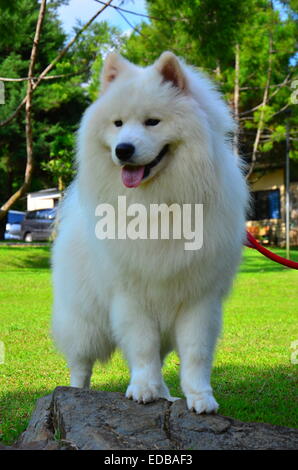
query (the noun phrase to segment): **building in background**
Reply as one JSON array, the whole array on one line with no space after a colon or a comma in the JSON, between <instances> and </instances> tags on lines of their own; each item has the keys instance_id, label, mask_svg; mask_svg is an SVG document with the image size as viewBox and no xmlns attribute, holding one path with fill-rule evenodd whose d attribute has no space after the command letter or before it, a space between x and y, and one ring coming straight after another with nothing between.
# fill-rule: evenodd
<instances>
[{"instance_id":1,"label":"building in background","mask_svg":"<svg viewBox=\"0 0 298 470\"><path fill-rule=\"evenodd\" d=\"M58 203L62 196L62 192L53 187L49 189L43 190L35 192L29 193L27 195L27 211L37 210L42 209L51 209L57 206Z\"/></svg>"},{"instance_id":2,"label":"building in background","mask_svg":"<svg viewBox=\"0 0 298 470\"><path fill-rule=\"evenodd\" d=\"M250 186L252 198L251 205L251 209L248 217L247 228L255 238L259 239L262 243L283 246L285 245L285 170L283 167L269 168L264 165L259 165L250 177ZM292 163L291 179L290 186L290 242L291 246L298 246L298 178L296 165Z\"/></svg>"}]
</instances>

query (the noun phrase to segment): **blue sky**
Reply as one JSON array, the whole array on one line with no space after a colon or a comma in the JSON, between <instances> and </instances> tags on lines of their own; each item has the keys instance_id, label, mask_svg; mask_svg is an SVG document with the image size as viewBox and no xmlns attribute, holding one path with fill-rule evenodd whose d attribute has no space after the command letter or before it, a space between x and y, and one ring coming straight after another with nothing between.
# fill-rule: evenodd
<instances>
[{"instance_id":1,"label":"blue sky","mask_svg":"<svg viewBox=\"0 0 298 470\"><path fill-rule=\"evenodd\" d=\"M71 34L73 26L75 25L77 18L83 22L87 22L102 6L94 0L70 0L68 5L59 7L59 15L65 30L68 34ZM107 7L103 13L101 13L96 21L107 21L110 25L119 27L123 32L130 31L131 28L115 9ZM126 9L139 13L146 13L145 0L127 0L120 6ZM131 23L135 26L141 22L142 18L137 16L125 13L125 15L130 23ZM112 2L115 6L119 6L121 2L120 0L115 0Z\"/></svg>"}]
</instances>

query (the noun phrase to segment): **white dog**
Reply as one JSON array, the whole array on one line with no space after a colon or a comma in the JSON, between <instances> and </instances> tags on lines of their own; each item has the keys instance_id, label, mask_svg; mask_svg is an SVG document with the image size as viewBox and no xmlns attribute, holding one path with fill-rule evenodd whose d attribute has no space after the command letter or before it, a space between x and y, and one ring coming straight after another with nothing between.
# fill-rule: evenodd
<instances>
[{"instance_id":1,"label":"white dog","mask_svg":"<svg viewBox=\"0 0 298 470\"><path fill-rule=\"evenodd\" d=\"M181 384L189 408L199 413L217 411L218 405L213 396L210 380L213 353L221 326L222 302L228 292L241 257L242 244L245 236L245 214L248 198L248 192L238 159L233 153L229 134L234 131L234 124L228 109L208 79L169 52L164 52L153 65L145 68L138 67L113 52L108 56L103 69L101 97L86 110L79 130L77 156L78 174L61 206L61 221L53 252L54 311L53 318L53 334L57 345L67 358L71 373L71 385L75 387L89 387L94 360L107 361L116 347L121 348L129 364L131 378L126 397L145 403L161 397L172 399L160 373L163 361L168 352L176 348L181 361ZM98 239L95 234L97 205L104 203L112 205L117 213L117 196L126 196L127 205L139 203L149 210L150 204L204 204L203 247L198 250L185 250L184 239Z\"/></svg>"}]
</instances>

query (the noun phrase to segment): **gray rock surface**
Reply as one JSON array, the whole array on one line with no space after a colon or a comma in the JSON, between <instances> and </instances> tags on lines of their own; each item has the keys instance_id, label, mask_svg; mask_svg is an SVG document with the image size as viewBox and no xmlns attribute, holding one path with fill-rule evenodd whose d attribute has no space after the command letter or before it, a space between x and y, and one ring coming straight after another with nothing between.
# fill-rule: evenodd
<instances>
[{"instance_id":1,"label":"gray rock surface","mask_svg":"<svg viewBox=\"0 0 298 470\"><path fill-rule=\"evenodd\" d=\"M163 399L144 405L126 399L123 394L114 392L91 391L68 387L57 387L52 394L39 399L28 427L14 447L24 449L116 450L120 449L131 450L141 449L158 450L180 449L184 450L209 449L217 450L224 449L298 449L298 430L258 423L245 423L219 415L197 415L186 408L185 399L171 403Z\"/></svg>"}]
</instances>

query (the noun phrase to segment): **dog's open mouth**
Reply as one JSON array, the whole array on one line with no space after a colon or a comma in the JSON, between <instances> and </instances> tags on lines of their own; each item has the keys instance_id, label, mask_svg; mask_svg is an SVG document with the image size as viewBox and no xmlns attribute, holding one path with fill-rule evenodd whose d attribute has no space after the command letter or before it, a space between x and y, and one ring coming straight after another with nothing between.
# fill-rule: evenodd
<instances>
[{"instance_id":1,"label":"dog's open mouth","mask_svg":"<svg viewBox=\"0 0 298 470\"><path fill-rule=\"evenodd\" d=\"M123 183L126 187L131 188L139 186L142 181L149 176L151 169L155 167L163 158L167 152L169 148L169 144L166 144L161 150L155 159L146 165L139 166L129 165L125 165L122 169L121 174Z\"/></svg>"}]
</instances>

